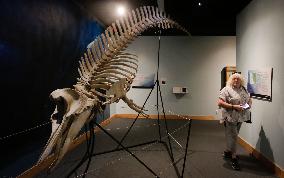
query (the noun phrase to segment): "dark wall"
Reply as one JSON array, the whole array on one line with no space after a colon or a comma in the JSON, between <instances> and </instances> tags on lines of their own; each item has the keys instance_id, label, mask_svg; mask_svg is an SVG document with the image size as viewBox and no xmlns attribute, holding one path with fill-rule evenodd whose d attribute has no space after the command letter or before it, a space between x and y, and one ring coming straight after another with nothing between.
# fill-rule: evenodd
<instances>
[{"instance_id":1,"label":"dark wall","mask_svg":"<svg viewBox=\"0 0 284 178\"><path fill-rule=\"evenodd\" d=\"M35 126L44 122L49 121L49 117L55 108L49 99L49 94L54 90L59 88L70 87L75 83L78 76L77 70L79 58L85 50L87 46L96 36L102 32L102 27L96 22L89 18L78 2L72 1L57 1L31 0L27 1L19 0L10 1L0 0L0 62L1 90L0 94L2 103L1 112L0 138ZM51 131L51 125L49 124L38 129L0 140L0 148L17 155L24 150L28 146L37 142L45 143Z\"/></svg>"}]
</instances>

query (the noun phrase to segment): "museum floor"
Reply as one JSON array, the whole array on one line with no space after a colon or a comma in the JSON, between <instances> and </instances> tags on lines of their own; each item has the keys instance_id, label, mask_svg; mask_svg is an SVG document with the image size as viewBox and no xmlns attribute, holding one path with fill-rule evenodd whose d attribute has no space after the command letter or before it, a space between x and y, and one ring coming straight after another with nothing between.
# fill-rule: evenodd
<instances>
[{"instance_id":1,"label":"museum floor","mask_svg":"<svg viewBox=\"0 0 284 178\"><path fill-rule=\"evenodd\" d=\"M229 178L238 177L247 178L266 177L276 177L255 159L249 155L239 146L238 150L240 154L240 159L241 171L233 171L230 166L230 162L224 161L221 155L225 143L222 126L216 121L211 121L193 120L191 128L189 144L184 174L184 177L203 178ZM169 132L176 141L171 140L173 152L176 164L176 170L171 163L171 160L168 152L163 144L157 143L147 144L129 149L151 169L154 173L160 177L172 178L177 177L178 172L181 174L184 152L186 145L186 141L188 120L169 120L168 123ZM87 177L110 178L122 178L129 177L134 178L156 177L127 152L122 150L92 157L89 168L85 176ZM122 144L125 146L130 146L154 140L159 140L157 122L157 120L151 119L138 119ZM77 165L86 151L86 144L82 144L66 156L66 157L52 173L44 171L36 177L66 177L73 167ZM111 123L104 128L117 139L120 140L128 129L134 119L113 119ZM95 154L96 153L114 149L117 145L111 138L101 131L94 136L96 140L94 150ZM83 173L88 161L87 161L70 177L82 177ZM162 141L167 141L168 137L165 137L164 125L162 121L161 129L162 137Z\"/></svg>"},{"instance_id":2,"label":"museum floor","mask_svg":"<svg viewBox=\"0 0 284 178\"><path fill-rule=\"evenodd\" d=\"M173 120L169 119L167 123L171 137L171 142L174 158L175 166L173 166L167 147L163 143L156 142L135 147L128 149L150 168L154 173L152 173L127 152L123 150L99 155L91 157L89 168L85 176L87 177L108 178L138 178L155 177L154 174L162 178L175 178L182 174L183 159L186 146L187 130L189 123L187 120ZM221 155L225 144L225 140L222 125L218 124L218 121L210 120L192 120L187 157L185 166L184 177L201 178L232 178L236 177L249 178L265 178L276 177L254 158L249 155L242 147L238 146L238 150L240 159L241 171L236 171L232 170L229 162L223 159ZM122 144L125 146L131 146L152 141L159 140L159 134L157 120L153 119L138 119L125 139ZM83 143L72 151L68 153L61 163L51 172L43 171L34 177L66 177L78 163L82 158L86 151L86 143ZM28 155L26 155L0 171L0 177L13 177L34 164L41 151L37 150ZM118 140L122 138L135 119L112 119L111 123L103 127ZM114 149L118 146L110 137L101 131L95 133L95 139L94 152L99 153ZM83 165L73 173L70 177L84 177L83 173L88 162L86 160ZM161 140L167 143L168 139L166 136L164 121L161 119Z\"/></svg>"}]
</instances>

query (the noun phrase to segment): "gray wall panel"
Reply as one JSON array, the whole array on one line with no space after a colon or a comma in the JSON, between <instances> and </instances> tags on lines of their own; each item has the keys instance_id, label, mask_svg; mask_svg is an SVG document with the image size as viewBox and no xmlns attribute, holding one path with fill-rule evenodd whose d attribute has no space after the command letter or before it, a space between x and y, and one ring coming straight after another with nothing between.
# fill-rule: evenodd
<instances>
[{"instance_id":1,"label":"gray wall panel","mask_svg":"<svg viewBox=\"0 0 284 178\"><path fill-rule=\"evenodd\" d=\"M166 85L161 85L163 99L166 111L171 111L178 114L199 115L214 115L217 107L216 104L221 84L221 71L224 66L229 65L235 65L236 57L236 44L235 37L228 36L226 37L217 36L205 37L163 37L161 38L160 59L160 70L159 74L160 78L166 78ZM129 46L128 51L135 53L139 56L139 73L145 74L146 73L156 72L158 52L158 37L140 37L137 39ZM149 89L135 89L133 88L126 94L131 98L139 105L143 105L150 91ZM146 107L148 110L147 114L157 114L156 110L154 106L156 103L156 90L154 90ZM189 93L182 96L178 96L172 93L172 87L181 86L189 88ZM126 106L123 102L119 102L114 108L116 109L116 113L135 113Z\"/></svg>"},{"instance_id":2,"label":"gray wall panel","mask_svg":"<svg viewBox=\"0 0 284 178\"><path fill-rule=\"evenodd\" d=\"M253 103L252 114L253 124L246 124L242 127L240 135L249 143L268 158L273 161L281 167L284 168L284 158L283 154L284 146L284 74L283 66L284 68L284 37L284 0L278 0L268 1L266 0L254 0L240 13L237 19L237 69L246 74L248 69L253 69L269 67L273 67L272 96L272 102L253 99Z\"/></svg>"}]
</instances>

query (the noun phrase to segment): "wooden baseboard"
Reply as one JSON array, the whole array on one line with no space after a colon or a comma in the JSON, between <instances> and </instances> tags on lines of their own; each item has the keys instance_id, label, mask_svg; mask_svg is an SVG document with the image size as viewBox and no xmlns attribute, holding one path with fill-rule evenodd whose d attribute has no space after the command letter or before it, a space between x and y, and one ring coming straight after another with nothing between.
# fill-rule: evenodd
<instances>
[{"instance_id":1,"label":"wooden baseboard","mask_svg":"<svg viewBox=\"0 0 284 178\"><path fill-rule=\"evenodd\" d=\"M278 177L280 178L284 178L284 170L282 169L272 161L267 158L261 153L258 151L248 143L244 140L242 138L238 137L238 142L246 151L252 155L261 162L269 169Z\"/></svg>"},{"instance_id":2,"label":"wooden baseboard","mask_svg":"<svg viewBox=\"0 0 284 178\"><path fill-rule=\"evenodd\" d=\"M215 120L215 117L211 115L203 116L198 116L182 115L166 115L166 119L182 119L180 120L185 119L202 120ZM137 116L137 114L115 114L110 118L118 118L135 119ZM148 117L146 117L141 115L137 118L142 119L157 119L158 117L158 115L148 115ZM159 115L160 120L161 119L165 119L162 117L164 117L163 115Z\"/></svg>"},{"instance_id":3,"label":"wooden baseboard","mask_svg":"<svg viewBox=\"0 0 284 178\"><path fill-rule=\"evenodd\" d=\"M25 171L18 176L16 177L23 178L28 178L33 177L40 173L42 171L48 168L55 158L55 155L52 154L44 160ZM208 115L210 116L196 116L180 115L182 116L174 115L166 115L167 120L168 119L187 119L189 118L195 120L214 120L214 116ZM114 114L109 118L105 120L99 125L104 126L105 126L110 123L112 119L118 118L135 119L137 116L137 114ZM86 141L86 137L89 138L90 134L89 132L86 133L81 135L76 138L72 143L68 151L69 152L73 150L78 146L84 142ZM159 115L149 115L148 119L157 119ZM146 118L143 116L139 116L139 120L140 119ZM99 131L99 130L96 126L95 131L95 132ZM160 115L159 118L163 119L163 115Z\"/></svg>"}]
</instances>

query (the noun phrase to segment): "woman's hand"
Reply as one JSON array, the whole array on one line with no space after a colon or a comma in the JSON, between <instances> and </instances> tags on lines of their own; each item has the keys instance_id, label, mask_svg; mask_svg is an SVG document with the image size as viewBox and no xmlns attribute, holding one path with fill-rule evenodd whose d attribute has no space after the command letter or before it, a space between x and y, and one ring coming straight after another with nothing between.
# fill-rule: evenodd
<instances>
[{"instance_id":1,"label":"woman's hand","mask_svg":"<svg viewBox=\"0 0 284 178\"><path fill-rule=\"evenodd\" d=\"M243 111L245 109L240 105L233 105L233 109L237 110L238 111Z\"/></svg>"}]
</instances>

